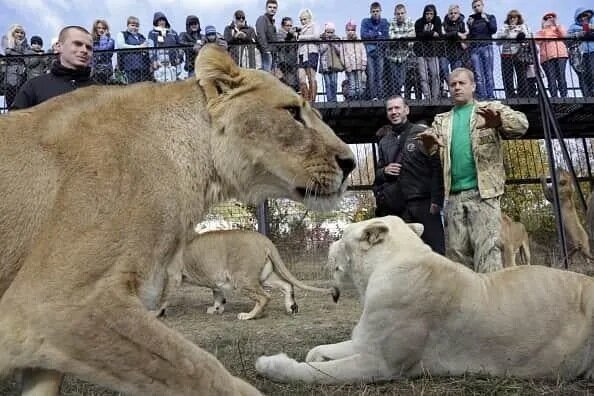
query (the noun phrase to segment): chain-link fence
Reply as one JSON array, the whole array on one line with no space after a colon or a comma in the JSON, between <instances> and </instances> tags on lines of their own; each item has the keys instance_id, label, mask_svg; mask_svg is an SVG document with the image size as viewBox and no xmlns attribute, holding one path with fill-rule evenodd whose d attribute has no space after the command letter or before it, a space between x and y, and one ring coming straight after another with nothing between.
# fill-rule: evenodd
<instances>
[{"instance_id":1,"label":"chain-link fence","mask_svg":"<svg viewBox=\"0 0 594 396\"><path fill-rule=\"evenodd\" d=\"M500 39L487 41L402 38L378 41L362 40L329 40L276 42L274 47L272 72L285 82L310 100L319 102L378 100L398 94L412 100L430 104L450 95L447 82L449 74L455 67L466 67L475 71L478 99L531 99L538 94L535 81L536 73L541 73L546 81L547 94L552 97L571 98L594 98L594 52L588 52L594 45L581 38L537 39ZM200 46L168 47L95 51L92 64L94 80L101 84L130 84L143 81L167 82L186 78L194 73L194 61ZM7 108L24 82L49 70L56 54L32 54L0 57L0 92L4 97L3 108ZM256 68L262 67L261 54L256 44L228 45L229 53L241 67Z\"/></svg>"}]
</instances>

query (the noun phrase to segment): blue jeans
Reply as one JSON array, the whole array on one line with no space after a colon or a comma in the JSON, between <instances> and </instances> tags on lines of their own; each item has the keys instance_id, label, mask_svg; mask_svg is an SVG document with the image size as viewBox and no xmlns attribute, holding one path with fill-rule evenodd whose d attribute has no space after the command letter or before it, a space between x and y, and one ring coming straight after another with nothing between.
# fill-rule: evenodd
<instances>
[{"instance_id":1,"label":"blue jeans","mask_svg":"<svg viewBox=\"0 0 594 396\"><path fill-rule=\"evenodd\" d=\"M553 58L546 61L541 64L547 78L549 92L551 97L557 97L558 91L561 97L567 97L568 89L565 75L566 69L567 58Z\"/></svg>"},{"instance_id":2,"label":"blue jeans","mask_svg":"<svg viewBox=\"0 0 594 396\"><path fill-rule=\"evenodd\" d=\"M583 65L582 79L581 84L583 92L583 96L588 97L594 97L594 52L590 52L588 53L584 53L582 59Z\"/></svg>"},{"instance_id":3,"label":"blue jeans","mask_svg":"<svg viewBox=\"0 0 594 396\"><path fill-rule=\"evenodd\" d=\"M262 52L261 55L261 68L262 70L270 72L272 69L272 53L270 52Z\"/></svg>"},{"instance_id":4,"label":"blue jeans","mask_svg":"<svg viewBox=\"0 0 594 396\"><path fill-rule=\"evenodd\" d=\"M322 72L325 86L326 97L328 102L336 102L337 100L336 95L337 97L337 80L338 72Z\"/></svg>"},{"instance_id":5,"label":"blue jeans","mask_svg":"<svg viewBox=\"0 0 594 396\"><path fill-rule=\"evenodd\" d=\"M479 100L490 99L494 99L494 82L493 69L494 65L493 52L493 48L491 44L471 48L471 61L474 71L477 90L477 97Z\"/></svg>"},{"instance_id":6,"label":"blue jeans","mask_svg":"<svg viewBox=\"0 0 594 396\"><path fill-rule=\"evenodd\" d=\"M388 90L391 95L403 95L403 89L406 77L406 65L405 61L401 62L397 62L389 61L388 65L389 69L389 74L393 77L392 83Z\"/></svg>"},{"instance_id":7,"label":"blue jeans","mask_svg":"<svg viewBox=\"0 0 594 396\"><path fill-rule=\"evenodd\" d=\"M356 71L346 72L346 77L348 81L348 91L346 97L349 100L358 100L362 99L365 92L365 85L363 77L364 71L360 70L354 70Z\"/></svg>"},{"instance_id":8,"label":"blue jeans","mask_svg":"<svg viewBox=\"0 0 594 396\"><path fill-rule=\"evenodd\" d=\"M369 99L377 98L381 100L384 96L384 91L382 87L383 83L382 81L383 77L384 69L384 60L383 53L376 49L373 53L368 53L367 64L367 72L368 80Z\"/></svg>"}]
</instances>

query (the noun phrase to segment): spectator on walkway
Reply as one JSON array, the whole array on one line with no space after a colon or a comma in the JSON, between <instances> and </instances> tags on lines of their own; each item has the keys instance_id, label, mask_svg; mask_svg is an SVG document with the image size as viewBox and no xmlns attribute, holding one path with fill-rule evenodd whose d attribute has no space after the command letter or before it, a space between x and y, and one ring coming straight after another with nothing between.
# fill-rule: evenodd
<instances>
[{"instance_id":1,"label":"spectator on walkway","mask_svg":"<svg viewBox=\"0 0 594 396\"><path fill-rule=\"evenodd\" d=\"M390 90L392 95L401 95L403 90L406 78L406 63L409 57L414 56L413 47L414 41L399 41L395 43L391 43L388 51L387 62L389 72L388 75L392 77L392 85ZM389 38L394 40L415 38L415 29L414 22L407 15L406 7L402 4L396 4L394 12L394 17L390 23L389 28Z\"/></svg>"},{"instance_id":2,"label":"spectator on walkway","mask_svg":"<svg viewBox=\"0 0 594 396\"><path fill-rule=\"evenodd\" d=\"M430 129L418 135L428 153L432 154L438 151L442 162L445 194L448 203L445 209L448 240L448 256L453 260L466 265L478 272L489 272L502 269L502 263L500 247L500 222L501 218L500 197L504 193L505 179L502 138L516 138L525 134L528 128L528 121L524 114L496 101L485 102L475 101L474 96L476 86L473 73L469 69L457 68L450 75L450 89L454 102L454 108L448 112L436 115Z\"/></svg>"},{"instance_id":3,"label":"spectator on walkway","mask_svg":"<svg viewBox=\"0 0 594 396\"><path fill-rule=\"evenodd\" d=\"M297 72L298 68L297 45L293 44L289 44L289 42L296 42L301 29L294 26L293 21L290 17L283 17L277 35L277 41L284 41L286 44L279 45L277 51L277 69L279 73L279 78L286 84L292 87L295 91L299 91L299 84Z\"/></svg>"},{"instance_id":4,"label":"spectator on walkway","mask_svg":"<svg viewBox=\"0 0 594 396\"><path fill-rule=\"evenodd\" d=\"M439 98L441 90L440 84L439 65L439 47L441 43L434 41L441 37L442 27L441 19L437 14L436 7L432 4L424 6L423 16L415 22L415 33L418 40L415 44L414 50L417 57L419 75L421 80L421 86L423 97L430 100L435 100Z\"/></svg>"},{"instance_id":5,"label":"spectator on walkway","mask_svg":"<svg viewBox=\"0 0 594 396\"><path fill-rule=\"evenodd\" d=\"M22 25L17 24L13 24L2 38L2 44L3 50L6 56L5 60L6 62L5 70L6 88L5 97L6 107L10 107L12 104L19 89L26 82L26 63L24 55L30 52L30 47L27 41L26 33Z\"/></svg>"},{"instance_id":6,"label":"spectator on walkway","mask_svg":"<svg viewBox=\"0 0 594 396\"><path fill-rule=\"evenodd\" d=\"M188 73L188 77L192 77L195 73L195 60L198 53L203 44L203 38L201 32L201 25L198 17L194 15L188 15L186 18L186 31L181 33L179 36L179 41L180 45L186 46L185 53L185 59L184 70Z\"/></svg>"},{"instance_id":7,"label":"spectator on walkway","mask_svg":"<svg viewBox=\"0 0 594 396\"><path fill-rule=\"evenodd\" d=\"M26 76L27 80L34 78L47 73L50 63L50 56L46 55L46 54L43 48L43 41L41 37L35 35L30 38L30 50L26 53L37 56L27 57L26 60L26 65L27 69Z\"/></svg>"},{"instance_id":8,"label":"spectator on walkway","mask_svg":"<svg viewBox=\"0 0 594 396\"><path fill-rule=\"evenodd\" d=\"M350 20L345 26L345 30L346 34L345 39L350 41L342 44L342 56L345 66L346 84L343 84L343 93L347 100L362 100L366 91L366 79L367 57L367 52L365 46L362 42L354 42L358 40L357 33L357 27L354 21Z\"/></svg>"},{"instance_id":9,"label":"spectator on walkway","mask_svg":"<svg viewBox=\"0 0 594 396\"><path fill-rule=\"evenodd\" d=\"M477 96L479 100L486 100L495 99L494 90L494 78L493 71L494 65L493 48L491 39L493 34L497 33L497 23L494 15L485 13L483 0L472 0L472 6L474 13L470 15L467 21L468 27L468 38L473 39L480 39L485 41L475 42L471 43L471 62L476 78Z\"/></svg>"},{"instance_id":10,"label":"spectator on walkway","mask_svg":"<svg viewBox=\"0 0 594 396\"><path fill-rule=\"evenodd\" d=\"M93 53L92 36L85 28L78 26L67 26L60 31L56 48L58 52L58 59L52 65L49 73L40 76L27 81L18 92L10 109L14 110L32 107L53 97L93 84L90 65Z\"/></svg>"},{"instance_id":11,"label":"spectator on walkway","mask_svg":"<svg viewBox=\"0 0 594 396\"><path fill-rule=\"evenodd\" d=\"M228 47L227 42L226 42L221 34L217 32L215 26L209 25L205 27L205 37L204 44L216 44L223 48L227 51Z\"/></svg>"},{"instance_id":12,"label":"spectator on walkway","mask_svg":"<svg viewBox=\"0 0 594 396\"><path fill-rule=\"evenodd\" d=\"M252 69L261 68L261 56L260 52L257 48L257 40L254 28L248 25L244 11L238 10L234 12L233 20L229 25L225 27L224 34L224 40L230 45L229 50L232 57L239 66Z\"/></svg>"},{"instance_id":13,"label":"spectator on walkway","mask_svg":"<svg viewBox=\"0 0 594 396\"><path fill-rule=\"evenodd\" d=\"M93 38L92 78L99 84L108 84L112 78L113 72L113 65L112 63L113 51L115 47L115 41L111 38L109 26L106 20L98 19L94 21L91 33Z\"/></svg>"},{"instance_id":14,"label":"spectator on walkway","mask_svg":"<svg viewBox=\"0 0 594 396\"><path fill-rule=\"evenodd\" d=\"M532 63L532 50L529 43L524 40L531 36L528 26L524 22L523 17L519 11L514 9L508 12L502 28L498 34L498 38L507 39L498 43L501 47L501 68L502 76L506 98L528 97L528 82L526 73L528 65ZM513 83L517 80L517 86Z\"/></svg>"},{"instance_id":15,"label":"spectator on walkway","mask_svg":"<svg viewBox=\"0 0 594 396\"><path fill-rule=\"evenodd\" d=\"M422 143L416 136L427 128L408 121L409 107L405 100L399 96L393 96L386 101L387 116L391 124L385 128L385 133L378 143L378 166L374 184L383 195L377 200L386 208L379 208L381 214L394 214L400 216L407 222L417 222L423 224L424 228L421 238L436 252L445 255L445 245L443 225L441 219L441 209L444 199L444 189L442 168L439 156L435 155L430 155L426 152Z\"/></svg>"},{"instance_id":16,"label":"spectator on walkway","mask_svg":"<svg viewBox=\"0 0 594 396\"><path fill-rule=\"evenodd\" d=\"M118 68L125 73L128 84L144 81L148 81L153 79L150 70L150 60L148 52L144 50L149 46L149 43L143 35L139 31L140 24L138 18L134 16L127 17L127 26L126 30L118 33L116 39L116 45L118 49L128 49L131 51L122 51L118 53Z\"/></svg>"},{"instance_id":17,"label":"spectator on walkway","mask_svg":"<svg viewBox=\"0 0 594 396\"><path fill-rule=\"evenodd\" d=\"M540 63L546 75L549 92L551 97L557 97L559 93L561 97L567 97L568 89L565 75L568 56L567 48L563 40L548 40L552 38L564 39L567 35L567 30L561 25L557 23L557 15L553 12L548 12L543 15L541 26L543 28L536 33L536 37L544 40L537 41L539 48L539 53Z\"/></svg>"},{"instance_id":18,"label":"spectator on walkway","mask_svg":"<svg viewBox=\"0 0 594 396\"><path fill-rule=\"evenodd\" d=\"M449 71L463 66L464 60L468 57L467 52L468 45L465 41L467 37L467 31L464 16L461 12L459 5L455 4L449 6L447 15L444 17L443 26L443 35L446 39L445 52L445 58L447 61L447 67L440 64L440 68L446 68L448 72L446 79L449 80Z\"/></svg>"},{"instance_id":19,"label":"spectator on walkway","mask_svg":"<svg viewBox=\"0 0 594 396\"><path fill-rule=\"evenodd\" d=\"M276 49L271 43L277 40L277 34L274 17L276 14L278 8L278 4L276 0L266 0L266 10L265 14L259 17L256 22L256 30L258 46L261 54L262 64L262 69L271 73L273 66L275 52L276 54Z\"/></svg>"},{"instance_id":20,"label":"spectator on walkway","mask_svg":"<svg viewBox=\"0 0 594 396\"><path fill-rule=\"evenodd\" d=\"M177 80L178 72L177 68L181 63L183 59L182 53L177 49L171 47L179 46L179 37L176 31L172 29L166 15L159 11L154 13L153 22L153 28L148 34L149 43L156 48L164 48L152 51L151 59L154 78L157 82L167 82Z\"/></svg>"},{"instance_id":21,"label":"spectator on walkway","mask_svg":"<svg viewBox=\"0 0 594 396\"><path fill-rule=\"evenodd\" d=\"M584 97L594 97L594 41L582 41L580 45L581 57L580 61L581 75L580 81ZM576 9L574 16L574 23L569 27L568 34L573 37L588 39L594 39L594 22L592 18L594 14L594 8L589 8L581 7Z\"/></svg>"},{"instance_id":22,"label":"spectator on walkway","mask_svg":"<svg viewBox=\"0 0 594 396\"><path fill-rule=\"evenodd\" d=\"M380 42L370 42L365 44L367 55L367 84L369 95L369 99L376 100L385 98L384 84L383 81L386 52L386 43ZM373 2L370 6L370 18L364 18L361 22L361 31L360 35L362 40L384 40L389 38L389 24L386 18L381 18L382 9L379 2Z\"/></svg>"},{"instance_id":23,"label":"spectator on walkway","mask_svg":"<svg viewBox=\"0 0 594 396\"><path fill-rule=\"evenodd\" d=\"M320 59L320 72L322 73L325 87L326 98L328 102L337 102L337 93L338 73L344 71L344 62L341 55L342 51L340 43L332 43L332 41L340 40L340 37L335 34L335 24L332 22L327 22L324 27L324 32L320 35L321 43L319 47Z\"/></svg>"},{"instance_id":24,"label":"spectator on walkway","mask_svg":"<svg viewBox=\"0 0 594 396\"><path fill-rule=\"evenodd\" d=\"M319 49L317 44L312 43L298 45L298 56L299 62L298 73L301 95L307 100L311 102L315 102L318 93L316 73L317 73L319 57ZM314 22L313 14L311 10L306 8L300 11L299 16L301 26L301 30L297 41L312 41L320 39L318 30Z\"/></svg>"}]
</instances>

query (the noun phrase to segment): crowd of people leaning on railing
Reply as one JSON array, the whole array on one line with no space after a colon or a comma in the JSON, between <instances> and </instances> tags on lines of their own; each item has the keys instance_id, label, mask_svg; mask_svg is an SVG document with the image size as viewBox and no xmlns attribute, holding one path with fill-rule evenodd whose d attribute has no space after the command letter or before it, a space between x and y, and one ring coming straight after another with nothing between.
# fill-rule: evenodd
<instances>
[{"instance_id":1,"label":"crowd of people leaning on railing","mask_svg":"<svg viewBox=\"0 0 594 396\"><path fill-rule=\"evenodd\" d=\"M547 12L542 17L540 30L532 34L519 10L510 10L500 26L494 15L487 13L483 0L471 0L472 10L466 18L458 5L450 5L443 19L434 5L426 5L420 18L415 20L408 16L405 4L396 4L392 20L381 17L382 8L379 2L370 3L370 17L362 19L359 25L352 20L345 23L342 38L334 22L326 22L320 30L311 10L305 9L298 14L299 26L289 17L283 17L277 30L275 17L278 9L277 0L266 0L266 12L257 19L255 26L250 26L243 11L237 10L222 34L211 24L202 29L199 18L194 15L187 16L185 30L179 34L173 29L166 15L161 12L154 13L152 30L145 36L139 31L140 20L132 15L126 20L126 29L112 35L107 20L97 19L91 28L92 46L89 64L93 84L129 84L142 81L172 81L194 75L194 60L201 47L208 43L216 43L227 49L240 66L265 70L273 73L310 101L315 101L319 92L317 73L321 73L327 102L337 101L339 88L345 100L382 99L398 93L409 99L436 99L448 96L448 75L455 68L463 66L473 70L476 79L478 99L495 99L495 47L499 52L502 85L506 98L527 98L536 96L536 73L544 72L550 97L568 97L568 61L578 80L576 96L594 97L594 40L593 8L577 8L573 21L567 21L567 28L557 17L556 12ZM42 38L34 35L28 41L24 27L15 23L1 40L4 54L0 60L1 89L8 107L12 104L20 87L29 79L50 72L60 46L58 38L52 40L51 48L45 53Z\"/></svg>"}]
</instances>

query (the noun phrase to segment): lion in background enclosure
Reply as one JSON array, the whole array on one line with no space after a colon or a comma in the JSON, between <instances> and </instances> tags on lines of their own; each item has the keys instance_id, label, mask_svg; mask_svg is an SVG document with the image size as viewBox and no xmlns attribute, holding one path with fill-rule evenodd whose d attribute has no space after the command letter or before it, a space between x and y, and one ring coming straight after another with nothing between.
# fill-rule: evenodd
<instances>
[{"instance_id":1,"label":"lion in background enclosure","mask_svg":"<svg viewBox=\"0 0 594 396\"><path fill-rule=\"evenodd\" d=\"M205 395L256 395L260 392L242 380L231 376L217 359L160 322L147 310L157 308L172 269L179 267L185 244L194 234L193 226L211 205L234 196L256 202L267 197L287 197L304 202L311 209L327 209L337 204L346 188L346 178L355 165L352 152L321 119L319 113L293 91L267 72L239 69L223 50L204 46L196 62L196 79L170 84L142 84L126 87L90 87L57 97L31 109L14 112L0 118L0 234L0 376L24 368L24 390L36 395L56 395L63 372L129 394L190 395L198 391Z\"/></svg>"}]
</instances>

